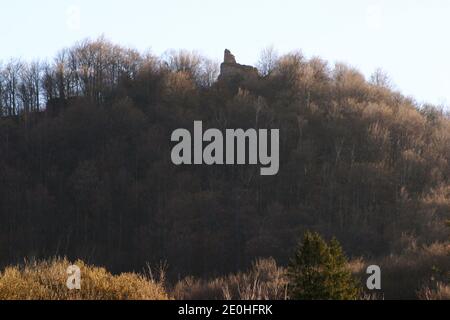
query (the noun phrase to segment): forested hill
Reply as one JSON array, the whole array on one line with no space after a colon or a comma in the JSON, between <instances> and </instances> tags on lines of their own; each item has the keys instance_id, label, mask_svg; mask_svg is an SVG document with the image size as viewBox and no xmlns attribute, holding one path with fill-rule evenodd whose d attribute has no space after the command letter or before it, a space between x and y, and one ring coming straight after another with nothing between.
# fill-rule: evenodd
<instances>
[{"instance_id":1,"label":"forested hill","mask_svg":"<svg viewBox=\"0 0 450 320\"><path fill-rule=\"evenodd\" d=\"M195 53L174 50L161 57L140 53L100 39L80 43L59 53L52 62L25 63L15 60L2 64L0 77L0 265L14 263L26 257L65 256L107 266L115 271L140 269L148 262L153 265L166 260L173 274L211 275L244 269L256 257L272 257L284 264L304 231L313 229L326 237L336 236L349 255L377 257L400 252L412 244L428 244L449 238L444 221L450 218L450 119L433 106L422 106L392 90L386 77L379 71L368 81L356 70L343 64L331 65L318 58L307 59L299 52L278 57L270 51L263 53L259 67L260 75L253 78L237 76L218 81L218 64ZM192 128L194 120L202 120L205 128L280 128L280 172L274 177L260 176L258 166L174 166L170 160L172 130L179 128Z\"/></svg>"}]
</instances>

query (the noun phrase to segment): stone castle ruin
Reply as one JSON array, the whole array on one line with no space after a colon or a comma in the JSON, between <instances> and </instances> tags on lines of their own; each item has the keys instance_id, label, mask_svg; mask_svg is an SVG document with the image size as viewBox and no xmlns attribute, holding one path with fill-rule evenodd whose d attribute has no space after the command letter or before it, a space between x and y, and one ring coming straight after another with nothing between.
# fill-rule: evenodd
<instances>
[{"instance_id":1,"label":"stone castle ruin","mask_svg":"<svg viewBox=\"0 0 450 320\"><path fill-rule=\"evenodd\" d=\"M229 51L231 50L226 49L224 55L224 61L221 65L220 71L219 80L226 81L238 79L239 80L251 80L259 78L258 70L252 66L242 65L237 63L234 55Z\"/></svg>"}]
</instances>

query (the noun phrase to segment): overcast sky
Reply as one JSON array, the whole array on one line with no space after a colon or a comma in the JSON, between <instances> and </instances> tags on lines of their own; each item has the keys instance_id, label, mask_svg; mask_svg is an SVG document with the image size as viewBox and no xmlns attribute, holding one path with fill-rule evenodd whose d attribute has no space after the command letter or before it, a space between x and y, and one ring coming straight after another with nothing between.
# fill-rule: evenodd
<instances>
[{"instance_id":1,"label":"overcast sky","mask_svg":"<svg viewBox=\"0 0 450 320\"><path fill-rule=\"evenodd\" d=\"M450 22L450 0L397 0L393 1L373 0L316 0L312 1L288 0L269 1L265 0L157 0L18 0L12 1L0 0L0 60L6 61L11 57L18 57L26 60L51 58L58 50L86 37L95 38L102 34L114 42L133 47L142 51L150 48L157 55L171 48L194 49L218 61L222 60L224 48L230 48L240 63L255 64L262 48L273 45L282 53L300 48L307 57L319 56L331 62L346 62L359 69L368 77L379 66L390 75L399 90L414 97L420 102L426 101L437 104L450 104L450 46L449 42Z\"/></svg>"}]
</instances>

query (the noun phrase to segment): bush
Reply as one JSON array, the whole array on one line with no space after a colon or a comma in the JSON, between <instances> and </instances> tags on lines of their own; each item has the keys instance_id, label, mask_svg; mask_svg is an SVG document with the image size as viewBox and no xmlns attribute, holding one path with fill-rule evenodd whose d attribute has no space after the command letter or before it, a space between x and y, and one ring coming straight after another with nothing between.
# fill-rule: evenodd
<instances>
[{"instance_id":1,"label":"bush","mask_svg":"<svg viewBox=\"0 0 450 320\"><path fill-rule=\"evenodd\" d=\"M224 277L218 278L208 281L196 279L192 277L188 277L178 283L174 289L174 298L180 300L201 300L205 299L222 300L287 300L287 280L285 274L285 270L277 266L275 259L261 259L254 262L250 270L244 274L242 272Z\"/></svg>"},{"instance_id":2,"label":"bush","mask_svg":"<svg viewBox=\"0 0 450 320\"><path fill-rule=\"evenodd\" d=\"M425 288L420 292L419 297L424 300L450 300L450 285L447 285L442 283L438 283L435 289L428 288L430 287Z\"/></svg>"},{"instance_id":3,"label":"bush","mask_svg":"<svg viewBox=\"0 0 450 320\"><path fill-rule=\"evenodd\" d=\"M382 272L382 290L374 292L377 297L388 300L397 299L433 299L433 297L444 297L448 289L450 277L450 243L437 243L430 245L419 245L413 236L406 237L401 241L405 242L403 251L399 253L390 255L383 258L375 259L366 259L361 258L351 261L349 267L354 275L364 283L367 279L366 268L370 265L379 265ZM374 294L373 291L365 290L362 297Z\"/></svg>"},{"instance_id":4,"label":"bush","mask_svg":"<svg viewBox=\"0 0 450 320\"><path fill-rule=\"evenodd\" d=\"M81 290L69 290L66 286L67 277L66 270L71 264L68 260L64 259L53 259L55 260L30 263L25 263L25 266L7 267L0 275L0 300L166 300L168 297L164 290L163 285L143 275L132 273L126 273L116 276L113 275L103 268L90 266L81 261L75 263L81 270Z\"/></svg>"}]
</instances>

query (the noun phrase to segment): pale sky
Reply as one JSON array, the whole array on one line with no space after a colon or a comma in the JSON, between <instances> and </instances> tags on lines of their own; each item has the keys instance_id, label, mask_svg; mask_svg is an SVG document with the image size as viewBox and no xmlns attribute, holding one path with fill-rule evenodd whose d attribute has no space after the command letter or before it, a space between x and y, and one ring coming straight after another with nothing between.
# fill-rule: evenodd
<instances>
[{"instance_id":1,"label":"pale sky","mask_svg":"<svg viewBox=\"0 0 450 320\"><path fill-rule=\"evenodd\" d=\"M57 51L87 37L96 38L103 33L110 41L142 50L151 49L153 53L160 54L170 48L195 50L221 62L224 48L230 49L240 63L253 64L258 60L259 51L272 44L282 54L299 48L308 57L319 56L331 62L347 62L361 71L368 77L378 66L386 71L401 92L414 97L420 102L450 105L450 0L280 0L220 0L56 0L0 0L0 61L14 57L26 60L52 58Z\"/></svg>"}]
</instances>

